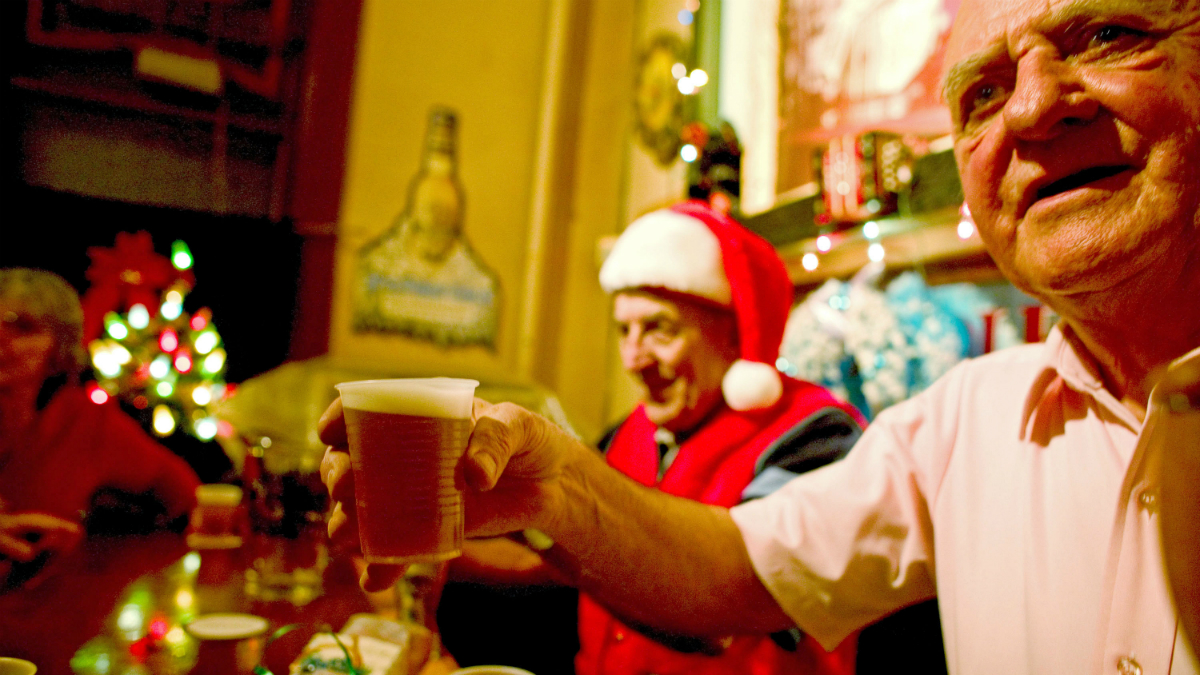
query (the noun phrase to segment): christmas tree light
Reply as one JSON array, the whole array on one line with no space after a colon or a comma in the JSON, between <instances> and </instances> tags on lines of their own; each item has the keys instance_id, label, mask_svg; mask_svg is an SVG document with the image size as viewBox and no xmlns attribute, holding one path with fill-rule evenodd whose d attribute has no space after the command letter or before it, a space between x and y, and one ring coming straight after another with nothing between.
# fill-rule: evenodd
<instances>
[{"instance_id":1,"label":"christmas tree light","mask_svg":"<svg viewBox=\"0 0 1200 675\"><path fill-rule=\"evenodd\" d=\"M128 328L114 312L111 312L105 316L105 330L111 337L117 340L121 340L127 337L129 333Z\"/></svg>"},{"instance_id":2,"label":"christmas tree light","mask_svg":"<svg viewBox=\"0 0 1200 675\"><path fill-rule=\"evenodd\" d=\"M149 325L150 317L148 310L144 305L138 303L131 307L128 315L129 325L136 329L144 329Z\"/></svg>"},{"instance_id":3,"label":"christmas tree light","mask_svg":"<svg viewBox=\"0 0 1200 675\"><path fill-rule=\"evenodd\" d=\"M189 315L184 306L187 294L192 288L191 268L194 261L185 242L177 241L172 244L170 263L177 273L174 278L158 276L168 282L159 291L157 302L145 300L146 285L139 286L139 302L129 303L125 315L110 310L104 314L102 333L88 345L97 379L87 387L92 401L100 405L113 397L142 410L150 410L149 426L156 435L167 437L181 430L203 441L213 440L220 427L210 408L231 390L223 381L226 357L221 337L207 308L202 308ZM101 250L98 255L123 278L144 278L113 262L117 255ZM162 257L139 249L135 260L125 262L128 267L157 265Z\"/></svg>"},{"instance_id":4,"label":"christmas tree light","mask_svg":"<svg viewBox=\"0 0 1200 675\"><path fill-rule=\"evenodd\" d=\"M176 269L181 270L191 269L193 262L193 258L187 244L180 240L175 240L172 245L172 253L171 260L172 264Z\"/></svg>"}]
</instances>

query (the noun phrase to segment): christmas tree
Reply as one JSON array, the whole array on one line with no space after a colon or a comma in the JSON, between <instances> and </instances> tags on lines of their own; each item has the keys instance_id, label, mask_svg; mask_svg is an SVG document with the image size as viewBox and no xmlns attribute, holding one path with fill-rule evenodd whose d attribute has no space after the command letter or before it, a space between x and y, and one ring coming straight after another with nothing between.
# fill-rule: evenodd
<instances>
[{"instance_id":1,"label":"christmas tree","mask_svg":"<svg viewBox=\"0 0 1200 675\"><path fill-rule=\"evenodd\" d=\"M147 416L151 431L161 437L169 437L181 430L201 441L211 441L229 425L217 419L210 406L232 393L233 386L224 382L226 353L209 309L202 308L189 315L183 304L194 283L192 254L183 240L173 242L170 260L154 252L149 233L139 232L135 234L119 233L114 249L93 248L87 251L93 262L87 273L92 285L83 298L85 313L85 337L97 380L87 383L88 396L99 405L113 397Z\"/></svg>"}]
</instances>

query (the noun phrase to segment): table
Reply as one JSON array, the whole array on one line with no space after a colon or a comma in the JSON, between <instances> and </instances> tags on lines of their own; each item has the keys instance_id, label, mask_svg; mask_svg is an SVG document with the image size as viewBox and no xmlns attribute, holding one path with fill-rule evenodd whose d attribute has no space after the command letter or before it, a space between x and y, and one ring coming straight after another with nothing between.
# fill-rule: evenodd
<instances>
[{"instance_id":1,"label":"table","mask_svg":"<svg viewBox=\"0 0 1200 675\"><path fill-rule=\"evenodd\" d=\"M269 644L262 654L262 664L276 675L286 675L290 663L318 629L340 628L353 613L375 613L394 618L397 605L394 591L368 594L359 589L353 561L345 557L330 557L319 574L322 590L313 597L302 589L290 599L262 591L247 583L246 569L254 569L254 560L265 555L267 560L290 557L297 546L308 547L312 541L256 539L237 549L190 550L181 534L90 538L76 551L56 562L37 586L0 595L0 654L28 659L39 665L39 675L183 675L205 675L213 668L199 642L181 628L195 616L215 612L243 612L265 617L274 628L295 623L299 627ZM452 658L443 658L427 665L429 673L447 673L455 667Z\"/></svg>"}]
</instances>

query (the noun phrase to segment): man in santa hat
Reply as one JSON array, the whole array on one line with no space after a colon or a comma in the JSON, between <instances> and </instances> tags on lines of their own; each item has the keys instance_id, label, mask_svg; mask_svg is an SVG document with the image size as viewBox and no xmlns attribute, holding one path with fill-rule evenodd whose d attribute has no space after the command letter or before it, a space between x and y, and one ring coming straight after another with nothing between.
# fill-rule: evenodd
<instances>
[{"instance_id":1,"label":"man in santa hat","mask_svg":"<svg viewBox=\"0 0 1200 675\"><path fill-rule=\"evenodd\" d=\"M615 243L600 272L600 284L612 297L622 365L640 387L640 405L599 442L609 464L642 484L697 501L728 507L767 494L795 475L840 459L858 437L865 422L859 412L818 386L781 375L774 367L792 300L792 287L782 262L769 243L699 200L646 214L629 225ZM579 601L580 650L574 662L577 675L653 673L853 673L855 640L849 639L831 653L798 631L722 640L703 640L630 627L585 594ZM463 557L451 563L452 580L513 585L566 581L537 550L553 561L550 544L529 533L525 548L507 539L467 542ZM468 599L461 586L443 597L461 610L438 612L448 622L447 645L453 653L462 622L486 619L458 616ZM517 634L501 644L510 665L524 665L540 672L558 667L514 645L529 641ZM523 594L505 603L509 616L529 617L531 603L541 607L543 594ZM490 592L476 588L465 592L473 599ZM530 622L521 618L511 630L525 630Z\"/></svg>"},{"instance_id":2,"label":"man in santa hat","mask_svg":"<svg viewBox=\"0 0 1200 675\"><path fill-rule=\"evenodd\" d=\"M782 376L774 367L792 300L792 286L781 260L769 243L704 203L695 200L643 216L631 224L618 239L600 271L600 285L612 296L622 364L640 386L641 404L601 442L609 464L644 485L700 502L728 507L769 493L795 475L837 460L852 446L865 422L859 412L817 385ZM576 660L577 674L781 672L852 673L855 641L849 640L830 653L799 632L711 641L635 631L585 594L580 600L580 652Z\"/></svg>"}]
</instances>

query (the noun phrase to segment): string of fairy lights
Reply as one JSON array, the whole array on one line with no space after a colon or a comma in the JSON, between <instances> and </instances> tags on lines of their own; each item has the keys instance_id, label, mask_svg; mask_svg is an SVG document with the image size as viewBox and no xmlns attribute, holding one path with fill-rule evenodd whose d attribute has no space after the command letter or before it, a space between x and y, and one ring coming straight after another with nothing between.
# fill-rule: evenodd
<instances>
[{"instance_id":1,"label":"string of fairy lights","mask_svg":"<svg viewBox=\"0 0 1200 675\"><path fill-rule=\"evenodd\" d=\"M801 265L807 272L814 272L821 266L821 255L828 253L852 238L860 237L870 242L867 248L867 258L872 262L884 262L887 254L883 241L887 234L881 225L886 226L888 221L867 220L857 229L844 230L834 234L820 234L812 241L816 251L805 252L801 257ZM955 229L958 238L963 241L968 241L977 235L976 227L967 206L964 202L959 209L959 219Z\"/></svg>"},{"instance_id":2,"label":"string of fairy lights","mask_svg":"<svg viewBox=\"0 0 1200 675\"><path fill-rule=\"evenodd\" d=\"M211 406L233 391L224 381L227 354L220 334L212 322L211 310L203 308L190 315L184 310L184 301L192 285L179 279L163 292L157 307L151 308L141 303L133 304L124 315L111 310L104 317L104 334L87 345L97 379L86 385L88 397L97 405L116 397L139 410L150 410L151 429L160 437L167 437L181 429L200 440L209 441L217 436L223 423L213 413ZM170 259L176 270L185 271L193 266L192 254L184 241L174 241Z\"/></svg>"},{"instance_id":3,"label":"string of fairy lights","mask_svg":"<svg viewBox=\"0 0 1200 675\"><path fill-rule=\"evenodd\" d=\"M699 94L703 87L709 83L709 76L707 72L699 68L689 69L687 65L681 62L677 62L672 67L671 72L680 93L685 96L693 96ZM700 0L687 0L683 9L678 12L677 19L683 26L691 26L700 7ZM679 154L681 160L687 163L692 163L699 159L702 149L694 143L687 142L680 147Z\"/></svg>"}]
</instances>

